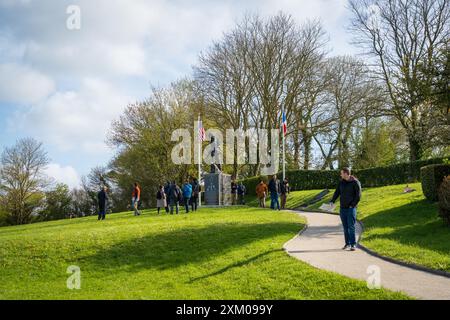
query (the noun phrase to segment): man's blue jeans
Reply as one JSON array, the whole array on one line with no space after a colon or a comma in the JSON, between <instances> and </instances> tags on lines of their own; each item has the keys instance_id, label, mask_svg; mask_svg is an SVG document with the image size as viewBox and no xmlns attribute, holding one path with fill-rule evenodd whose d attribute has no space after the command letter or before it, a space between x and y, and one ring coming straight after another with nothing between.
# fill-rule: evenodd
<instances>
[{"instance_id":1,"label":"man's blue jeans","mask_svg":"<svg viewBox=\"0 0 450 320\"><path fill-rule=\"evenodd\" d=\"M190 201L191 198L184 197L184 204L186 213L189 213L189 209Z\"/></svg>"},{"instance_id":2,"label":"man's blue jeans","mask_svg":"<svg viewBox=\"0 0 450 320\"><path fill-rule=\"evenodd\" d=\"M274 210L275 208L275 203L276 205L278 210L280 210L279 195L278 193L271 193L271 209Z\"/></svg>"},{"instance_id":3,"label":"man's blue jeans","mask_svg":"<svg viewBox=\"0 0 450 320\"><path fill-rule=\"evenodd\" d=\"M345 243L347 245L351 245L355 246L356 244L355 228L357 211L356 212L356 208L341 208L340 211L340 216L342 223L344 231Z\"/></svg>"}]
</instances>

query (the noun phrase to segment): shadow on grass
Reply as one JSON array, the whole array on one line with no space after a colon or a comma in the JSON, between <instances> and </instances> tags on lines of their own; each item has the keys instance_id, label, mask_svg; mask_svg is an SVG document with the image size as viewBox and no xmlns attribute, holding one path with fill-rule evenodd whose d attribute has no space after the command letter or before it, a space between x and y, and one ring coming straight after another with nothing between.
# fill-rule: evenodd
<instances>
[{"instance_id":1,"label":"shadow on grass","mask_svg":"<svg viewBox=\"0 0 450 320\"><path fill-rule=\"evenodd\" d=\"M413 245L442 253L450 256L450 229L444 225L438 215L436 206L424 200L422 200L398 207L378 212L362 219L363 222L368 232L364 233L363 237L363 241L378 240L390 240L407 245ZM369 230L374 228L392 228L394 231L378 234L371 234Z\"/></svg>"},{"instance_id":2,"label":"shadow on grass","mask_svg":"<svg viewBox=\"0 0 450 320\"><path fill-rule=\"evenodd\" d=\"M237 267L241 267L256 261L262 258L270 255L274 253L284 252L283 251L282 249L276 249L272 250L269 250L256 255L250 258L240 261L231 264L214 272L205 275L200 277L194 278L190 281L188 282L191 283L211 277L217 276L230 270Z\"/></svg>"},{"instance_id":3,"label":"shadow on grass","mask_svg":"<svg viewBox=\"0 0 450 320\"><path fill-rule=\"evenodd\" d=\"M241 248L246 245L265 239L281 236L286 236L286 241L301 229L302 225L298 223L275 223L253 224L246 225L238 224L216 224L200 228L186 228L176 229L166 232L152 234L118 243L112 247L100 250L93 255L82 258L79 262L91 265L97 265L104 270L122 268L138 271L140 269L152 269L164 270L178 267L182 265L194 264L209 260L235 248Z\"/></svg>"}]
</instances>

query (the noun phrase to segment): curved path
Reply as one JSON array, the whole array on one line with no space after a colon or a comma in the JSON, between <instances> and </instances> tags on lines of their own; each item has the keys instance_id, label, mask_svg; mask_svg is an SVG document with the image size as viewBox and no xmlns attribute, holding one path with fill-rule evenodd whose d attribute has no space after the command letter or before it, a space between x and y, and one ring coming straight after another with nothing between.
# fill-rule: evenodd
<instances>
[{"instance_id":1,"label":"curved path","mask_svg":"<svg viewBox=\"0 0 450 320\"><path fill-rule=\"evenodd\" d=\"M427 299L450 300L450 278L432 274L389 262L360 250L353 252L341 250L344 237L339 216L321 213L313 213L292 211L307 218L307 229L285 244L284 248L288 254L315 267L338 273L349 277L366 281L375 268L378 267L380 272L381 286L394 291L401 291L412 297L420 299ZM361 235L361 229L357 223L357 236Z\"/></svg>"}]
</instances>

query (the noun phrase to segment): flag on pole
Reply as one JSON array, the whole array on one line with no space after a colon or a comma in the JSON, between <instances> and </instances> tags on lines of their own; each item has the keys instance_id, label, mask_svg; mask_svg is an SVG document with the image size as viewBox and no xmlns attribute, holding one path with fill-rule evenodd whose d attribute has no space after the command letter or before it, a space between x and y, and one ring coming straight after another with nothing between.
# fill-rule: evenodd
<instances>
[{"instance_id":1,"label":"flag on pole","mask_svg":"<svg viewBox=\"0 0 450 320\"><path fill-rule=\"evenodd\" d=\"M282 117L282 121L283 135L286 136L287 132L287 121L286 114L283 110Z\"/></svg>"},{"instance_id":2,"label":"flag on pole","mask_svg":"<svg viewBox=\"0 0 450 320\"><path fill-rule=\"evenodd\" d=\"M203 142L204 141L206 141L206 132L204 128L201 120L199 120L199 140Z\"/></svg>"}]
</instances>

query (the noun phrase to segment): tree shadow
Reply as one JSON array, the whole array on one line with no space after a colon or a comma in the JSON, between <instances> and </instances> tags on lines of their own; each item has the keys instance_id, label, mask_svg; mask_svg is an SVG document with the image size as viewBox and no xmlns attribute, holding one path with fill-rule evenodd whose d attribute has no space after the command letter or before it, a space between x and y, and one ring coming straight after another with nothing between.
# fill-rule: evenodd
<instances>
[{"instance_id":1,"label":"tree shadow","mask_svg":"<svg viewBox=\"0 0 450 320\"><path fill-rule=\"evenodd\" d=\"M185 228L147 235L115 244L111 247L98 250L95 254L81 258L78 262L98 266L103 270L113 270L119 268L137 271L141 269L150 269L165 270L189 264L193 264L208 260L232 250L264 239L279 236L292 236L302 228L302 224L282 222L243 225L236 223L232 224L228 223L210 225L202 228Z\"/></svg>"},{"instance_id":2,"label":"tree shadow","mask_svg":"<svg viewBox=\"0 0 450 320\"><path fill-rule=\"evenodd\" d=\"M189 281L189 283L191 283L211 277L213 277L221 274L226 272L231 269L238 267L241 267L256 261L271 254L280 252L284 251L281 249L276 249L272 250L269 250L256 255L250 258L233 263L214 272L204 275L203 276L194 278Z\"/></svg>"},{"instance_id":3,"label":"tree shadow","mask_svg":"<svg viewBox=\"0 0 450 320\"><path fill-rule=\"evenodd\" d=\"M394 208L378 212L362 219L366 229L377 228L393 228L392 232L378 234L363 233L363 240L367 241L381 239L391 240L406 245L413 245L445 254L450 256L450 228L446 227L439 218L436 206L425 200L422 200Z\"/></svg>"}]
</instances>

